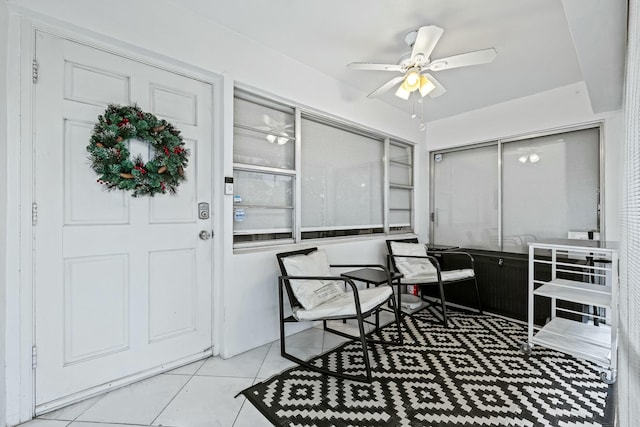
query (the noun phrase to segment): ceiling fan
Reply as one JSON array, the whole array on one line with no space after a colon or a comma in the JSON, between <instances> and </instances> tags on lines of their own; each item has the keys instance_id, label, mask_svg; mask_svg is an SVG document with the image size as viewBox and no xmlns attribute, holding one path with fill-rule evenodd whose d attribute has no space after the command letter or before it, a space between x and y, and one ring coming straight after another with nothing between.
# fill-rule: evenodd
<instances>
[{"instance_id":1,"label":"ceiling fan","mask_svg":"<svg viewBox=\"0 0 640 427\"><path fill-rule=\"evenodd\" d=\"M369 94L368 97L377 97L399 84L395 94L402 99L408 100L411 93L418 91L422 98L428 94L433 98L440 96L446 92L445 87L431 75L428 71L440 71L455 68L488 63L492 62L497 54L494 47L433 60L429 57L444 32L442 28L432 25L422 27L405 35L404 40L412 50L399 58L398 64L386 64L355 62L348 64L348 68L356 70L391 71L403 73L402 75L393 78Z\"/></svg>"}]
</instances>

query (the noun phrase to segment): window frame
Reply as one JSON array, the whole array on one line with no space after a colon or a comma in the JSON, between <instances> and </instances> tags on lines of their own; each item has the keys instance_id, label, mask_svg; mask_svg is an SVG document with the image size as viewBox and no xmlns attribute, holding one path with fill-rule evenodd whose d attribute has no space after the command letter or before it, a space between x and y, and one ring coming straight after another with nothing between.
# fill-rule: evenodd
<instances>
[{"instance_id":1,"label":"window frame","mask_svg":"<svg viewBox=\"0 0 640 427\"><path fill-rule=\"evenodd\" d=\"M385 141L385 166L385 198L386 204L384 224L385 224L385 233L390 235L397 234L413 233L415 228L415 208L416 204L415 185L416 176L415 165L415 146L410 146L394 139L388 138ZM391 193L392 189L409 190L409 209L397 208L391 207ZM410 184L392 183L390 169L392 164L410 168ZM405 163L397 161L391 159L391 146L408 148L410 151L410 159L409 163ZM392 211L406 211L409 210L409 222L408 226L392 225L390 217Z\"/></svg>"},{"instance_id":2,"label":"window frame","mask_svg":"<svg viewBox=\"0 0 640 427\"><path fill-rule=\"evenodd\" d=\"M300 131L301 135L300 137L301 145L304 145L303 125L303 121L309 121L341 131L355 134L375 141L382 150L382 158L379 159L382 164L382 181L379 183L381 191L381 207L382 211L381 224L363 224L360 226L345 226L331 225L323 227L303 227L302 220L300 222L300 237L297 242L301 242L334 238L383 235L385 234L385 213L388 209L385 199L384 189L385 179L385 170L387 154L385 142L388 138L379 134L360 128L313 113L301 111ZM299 184L302 186L304 170L301 161L298 170L300 174ZM300 198L299 202L301 217L304 207ZM312 234L315 233L320 234L319 236L311 237L305 237L305 234ZM299 153L301 158L304 150L301 146Z\"/></svg>"},{"instance_id":3,"label":"window frame","mask_svg":"<svg viewBox=\"0 0 640 427\"><path fill-rule=\"evenodd\" d=\"M273 209L290 210L292 225L291 230L278 228L270 228L236 231L234 228L233 233L234 247L239 247L252 246L261 242L293 243L295 236L295 196L296 195L292 195L292 201L291 205L272 206L256 205L248 204L236 205L234 199L234 217L236 207L251 208ZM243 164L237 164L240 166L234 166L233 173L235 181L235 172L245 172L266 174L276 176L276 175L290 177L292 178L292 189L295 194L295 186L296 180L295 176L289 173L271 168L252 169ZM286 238L264 239L257 239L239 242L235 241L236 236L262 236L283 234L290 233L291 237Z\"/></svg>"},{"instance_id":4,"label":"window frame","mask_svg":"<svg viewBox=\"0 0 640 427\"><path fill-rule=\"evenodd\" d=\"M557 128L542 131L495 139L443 149L429 151L429 232L430 240L434 239L435 225L434 221L435 209L435 164L434 155L440 153L444 154L457 151L497 145L498 150L496 166L498 170L497 192L498 204L498 248L497 252L503 252L504 248L503 241L503 145L524 140L563 134L576 131L591 129L598 129L599 179L598 183L597 226L601 241L606 241L604 204L605 196L605 179L604 126L604 121L595 121L577 125Z\"/></svg>"},{"instance_id":5,"label":"window frame","mask_svg":"<svg viewBox=\"0 0 640 427\"><path fill-rule=\"evenodd\" d=\"M416 154L416 144L396 136L377 131L356 123L334 117L328 114L320 112L240 86L234 86L233 107L237 98L281 111L293 111L294 119L294 160L293 169L284 169L233 162L233 172L242 171L277 174L293 177L293 224L292 237L279 239L236 242L236 236L249 234L233 230L233 249L262 248L279 245L318 242L347 239L362 239L393 234L406 234L415 232L415 220L416 194L414 189L416 178L415 158ZM330 227L336 235L318 236L303 239L302 222L302 152L303 148L302 125L303 119L308 119L322 124L377 140L382 144L382 179L380 183L382 191L382 227L373 229L365 234L356 231L357 227L347 227L350 232L342 235L340 226ZM389 193L391 188L398 187L390 184L389 173L390 144L405 147L410 150L411 160L411 186L406 186L410 191L410 225L404 229L396 231L390 230L389 221L390 213ZM235 148L235 128L248 129L246 125L237 125L234 116L233 123Z\"/></svg>"},{"instance_id":6,"label":"window frame","mask_svg":"<svg viewBox=\"0 0 640 427\"><path fill-rule=\"evenodd\" d=\"M293 169L289 169L237 162L234 160L232 166L234 178L237 172L245 172L287 176L292 178L292 206L281 206L280 209L292 209L292 225L289 238L257 239L236 242L236 236L273 236L290 232L277 228L267 228L260 230L250 230L257 232L252 233L245 231L236 231L234 226L232 233L233 248L239 248L280 244L290 244L296 241L296 199L298 176L296 168L297 162L296 158L299 148L299 135L296 123L296 109L252 93L242 90L234 90L234 109L236 98L244 101L292 114L294 118L294 133L292 137L294 150ZM266 135L268 132L248 126L236 123L234 114L233 128L234 144L235 149L235 135L236 129L248 130ZM251 205L235 205L235 193L233 206L234 214L237 206L244 206L251 207ZM263 234L257 231L264 231Z\"/></svg>"}]
</instances>

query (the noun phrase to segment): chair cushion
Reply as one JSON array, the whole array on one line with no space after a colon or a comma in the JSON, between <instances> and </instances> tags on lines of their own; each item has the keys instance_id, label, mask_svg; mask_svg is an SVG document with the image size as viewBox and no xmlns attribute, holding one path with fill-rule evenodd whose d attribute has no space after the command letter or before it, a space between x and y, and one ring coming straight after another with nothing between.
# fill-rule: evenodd
<instances>
[{"instance_id":1,"label":"chair cushion","mask_svg":"<svg viewBox=\"0 0 640 427\"><path fill-rule=\"evenodd\" d=\"M290 280L291 287L295 296L305 309L309 310L345 292L344 286L338 282L330 280ZM284 265L288 276L332 276L326 252L321 249L306 255L298 255L282 258L282 261Z\"/></svg>"},{"instance_id":2,"label":"chair cushion","mask_svg":"<svg viewBox=\"0 0 640 427\"><path fill-rule=\"evenodd\" d=\"M342 294L322 304L316 306L312 309L305 309L299 308L293 311L294 317L300 321L310 321L317 320L329 317L346 316L355 316L356 314L353 292L343 292ZM391 286L381 286L372 288L359 290L358 292L361 308L361 312L366 312L385 302L393 293Z\"/></svg>"},{"instance_id":3,"label":"chair cushion","mask_svg":"<svg viewBox=\"0 0 640 427\"><path fill-rule=\"evenodd\" d=\"M473 278L475 274L473 269L460 269L458 270L445 270L441 271L441 277L443 282L460 280ZM437 271L436 273L411 277L412 278L405 278L401 279L401 283L406 284L420 284L437 282Z\"/></svg>"},{"instance_id":4,"label":"chair cushion","mask_svg":"<svg viewBox=\"0 0 640 427\"><path fill-rule=\"evenodd\" d=\"M437 275L437 269L428 258L405 258L396 256L394 259L395 265L399 272L403 274L404 278L408 279L419 276L432 275ZM390 242L392 253L394 255L428 256L427 255L426 245L416 243L394 242Z\"/></svg>"}]
</instances>

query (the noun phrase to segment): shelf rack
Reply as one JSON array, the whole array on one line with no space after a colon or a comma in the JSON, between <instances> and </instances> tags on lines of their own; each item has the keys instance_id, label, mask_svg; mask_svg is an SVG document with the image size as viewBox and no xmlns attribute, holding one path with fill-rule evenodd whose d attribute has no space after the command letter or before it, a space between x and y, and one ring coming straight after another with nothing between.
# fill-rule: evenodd
<instances>
[{"instance_id":1,"label":"shelf rack","mask_svg":"<svg viewBox=\"0 0 640 427\"><path fill-rule=\"evenodd\" d=\"M569 354L595 363L605 368L601 375L601 379L609 384L615 382L617 371L617 329L618 243L587 240L556 239L529 243L528 318L528 340L522 347L523 352L530 353L535 344ZM534 312L536 297L545 297L551 300L550 320L540 329L534 325ZM605 309L605 314L578 311L558 306L556 301L565 301ZM551 270L551 280L540 280L541 272L545 268ZM562 314L580 318L584 321L571 320Z\"/></svg>"}]
</instances>

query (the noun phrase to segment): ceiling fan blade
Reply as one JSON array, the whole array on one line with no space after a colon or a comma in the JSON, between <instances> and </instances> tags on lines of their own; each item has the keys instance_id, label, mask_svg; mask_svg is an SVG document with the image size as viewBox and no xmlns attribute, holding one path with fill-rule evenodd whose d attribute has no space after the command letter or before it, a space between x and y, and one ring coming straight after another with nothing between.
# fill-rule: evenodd
<instances>
[{"instance_id":1,"label":"ceiling fan blade","mask_svg":"<svg viewBox=\"0 0 640 427\"><path fill-rule=\"evenodd\" d=\"M437 71L461 67L482 64L493 62L497 54L496 50L492 47L487 49L456 55L436 60L429 64L428 69L433 71Z\"/></svg>"},{"instance_id":2,"label":"ceiling fan blade","mask_svg":"<svg viewBox=\"0 0 640 427\"><path fill-rule=\"evenodd\" d=\"M435 87L429 94L430 98L435 98L440 96L447 92L447 89L436 79L430 74L428 73L424 73L421 75L424 75L427 79L433 83Z\"/></svg>"},{"instance_id":3,"label":"ceiling fan blade","mask_svg":"<svg viewBox=\"0 0 640 427\"><path fill-rule=\"evenodd\" d=\"M424 26L419 28L413 47L411 55L411 61L418 64L423 64L428 60L433 50L438 42L444 31L442 28L435 26Z\"/></svg>"},{"instance_id":4,"label":"ceiling fan blade","mask_svg":"<svg viewBox=\"0 0 640 427\"><path fill-rule=\"evenodd\" d=\"M404 76L399 76L390 80L368 95L366 96L369 97L375 97L380 95L386 92L392 88L394 86L400 83L404 78Z\"/></svg>"},{"instance_id":5,"label":"ceiling fan blade","mask_svg":"<svg viewBox=\"0 0 640 427\"><path fill-rule=\"evenodd\" d=\"M267 114L263 114L262 116L263 122L264 123L268 126L272 128L276 127L277 125L277 121L268 115Z\"/></svg>"},{"instance_id":6,"label":"ceiling fan blade","mask_svg":"<svg viewBox=\"0 0 640 427\"><path fill-rule=\"evenodd\" d=\"M365 63L355 62L347 65L347 69L348 68L355 70L363 70L386 71L396 71L400 72L404 71L400 65L394 64L385 64Z\"/></svg>"}]
</instances>

